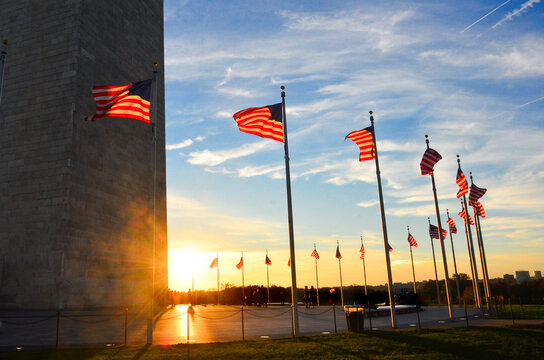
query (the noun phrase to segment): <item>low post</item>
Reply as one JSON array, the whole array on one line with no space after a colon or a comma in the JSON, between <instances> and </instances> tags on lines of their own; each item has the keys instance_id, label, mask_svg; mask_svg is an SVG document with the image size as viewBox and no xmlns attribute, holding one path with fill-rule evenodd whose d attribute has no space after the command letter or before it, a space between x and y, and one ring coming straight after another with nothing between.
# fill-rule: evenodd
<instances>
[{"instance_id":1,"label":"low post","mask_svg":"<svg viewBox=\"0 0 544 360\"><path fill-rule=\"evenodd\" d=\"M125 308L125 318L124 339L124 344L126 347L127 343L127 339L128 317L128 308Z\"/></svg>"},{"instance_id":2,"label":"low post","mask_svg":"<svg viewBox=\"0 0 544 360\"><path fill-rule=\"evenodd\" d=\"M466 303L464 299L463 301L464 307L465 317L467 329L469 326L468 315L466 307Z\"/></svg>"},{"instance_id":3,"label":"low post","mask_svg":"<svg viewBox=\"0 0 544 360\"><path fill-rule=\"evenodd\" d=\"M513 311L511 299L509 296L509 303L511 315L512 322L513 326L515 324Z\"/></svg>"},{"instance_id":4,"label":"low post","mask_svg":"<svg viewBox=\"0 0 544 360\"><path fill-rule=\"evenodd\" d=\"M244 308L242 305L241 309L241 313L242 327L242 340L245 341L245 336L244 319Z\"/></svg>"},{"instance_id":5,"label":"low post","mask_svg":"<svg viewBox=\"0 0 544 360\"><path fill-rule=\"evenodd\" d=\"M57 310L57 318L56 335L56 348L58 348L59 342L59 336L60 318L60 310Z\"/></svg>"},{"instance_id":6,"label":"low post","mask_svg":"<svg viewBox=\"0 0 544 360\"><path fill-rule=\"evenodd\" d=\"M335 310L335 305L333 302L333 311L334 325L335 333L337 333L336 315Z\"/></svg>"},{"instance_id":7,"label":"low post","mask_svg":"<svg viewBox=\"0 0 544 360\"><path fill-rule=\"evenodd\" d=\"M190 358L190 323L189 316L190 312L189 311L189 307L187 307L186 315L187 317L187 356L189 360Z\"/></svg>"},{"instance_id":8,"label":"low post","mask_svg":"<svg viewBox=\"0 0 544 360\"><path fill-rule=\"evenodd\" d=\"M419 311L419 304L416 304L416 310L418 322L418 328L421 328L421 325Z\"/></svg>"},{"instance_id":9,"label":"low post","mask_svg":"<svg viewBox=\"0 0 544 360\"><path fill-rule=\"evenodd\" d=\"M357 318L356 316L357 322L357 332L360 332L359 316L358 306L356 308L356 314Z\"/></svg>"},{"instance_id":10,"label":"low post","mask_svg":"<svg viewBox=\"0 0 544 360\"><path fill-rule=\"evenodd\" d=\"M369 305L369 314L368 313L369 320L369 324L371 332L373 330L372 325L372 312L370 310L372 310Z\"/></svg>"}]
</instances>

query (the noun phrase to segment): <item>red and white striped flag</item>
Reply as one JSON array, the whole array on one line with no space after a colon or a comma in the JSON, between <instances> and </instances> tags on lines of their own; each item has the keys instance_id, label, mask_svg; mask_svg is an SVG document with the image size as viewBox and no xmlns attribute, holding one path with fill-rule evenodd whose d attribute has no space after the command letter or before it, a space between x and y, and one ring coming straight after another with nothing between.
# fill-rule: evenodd
<instances>
[{"instance_id":1,"label":"red and white striped flag","mask_svg":"<svg viewBox=\"0 0 544 360\"><path fill-rule=\"evenodd\" d=\"M464 219L466 225L466 219L467 215L465 209L463 209L460 213L459 211L459 216ZM474 222L469 213L468 216L471 226L472 225L474 225Z\"/></svg>"},{"instance_id":2,"label":"red and white striped flag","mask_svg":"<svg viewBox=\"0 0 544 360\"><path fill-rule=\"evenodd\" d=\"M242 256L239 262L236 266L236 267L239 271L243 266L243 258Z\"/></svg>"},{"instance_id":3,"label":"red and white striped flag","mask_svg":"<svg viewBox=\"0 0 544 360\"><path fill-rule=\"evenodd\" d=\"M314 249L312 253L311 252L311 256L315 258L315 259L319 259L320 258L318 252Z\"/></svg>"},{"instance_id":4,"label":"red and white striped flag","mask_svg":"<svg viewBox=\"0 0 544 360\"><path fill-rule=\"evenodd\" d=\"M485 218L485 210L481 202L478 201L475 206L477 215L483 218Z\"/></svg>"},{"instance_id":5,"label":"red and white striped flag","mask_svg":"<svg viewBox=\"0 0 544 360\"><path fill-rule=\"evenodd\" d=\"M211 262L210 268L213 268L218 266L218 257L214 258L216 259L213 259L212 264Z\"/></svg>"},{"instance_id":6,"label":"red and white striped flag","mask_svg":"<svg viewBox=\"0 0 544 360\"><path fill-rule=\"evenodd\" d=\"M92 89L92 94L96 104L96 111L94 115L90 117L84 119L94 121L99 118L113 117L116 118L129 118L145 122L150 124L150 103L152 79L121 86L94 86Z\"/></svg>"},{"instance_id":7,"label":"red and white striped flag","mask_svg":"<svg viewBox=\"0 0 544 360\"><path fill-rule=\"evenodd\" d=\"M361 253L360 256L360 260L363 260L365 255L365 249L363 244L361 244L360 253Z\"/></svg>"},{"instance_id":8,"label":"red and white striped flag","mask_svg":"<svg viewBox=\"0 0 544 360\"><path fill-rule=\"evenodd\" d=\"M277 103L277 104L260 107L256 107L248 108L237 112L232 116L237 123L240 131L266 138L272 139L280 142L284 142L283 135L282 110L282 103Z\"/></svg>"},{"instance_id":9,"label":"red and white striped flag","mask_svg":"<svg viewBox=\"0 0 544 360\"><path fill-rule=\"evenodd\" d=\"M456 178L456 182L459 187L459 191L457 193L457 198L461 198L463 195L468 193L468 186L466 178L464 174L460 168L459 167Z\"/></svg>"},{"instance_id":10,"label":"red and white striped flag","mask_svg":"<svg viewBox=\"0 0 544 360\"><path fill-rule=\"evenodd\" d=\"M265 262L266 265L272 265L272 263L268 256L269 255L266 255Z\"/></svg>"},{"instance_id":11,"label":"red and white striped flag","mask_svg":"<svg viewBox=\"0 0 544 360\"><path fill-rule=\"evenodd\" d=\"M455 222L450 218L448 218L447 222L448 222L450 230L450 233L455 234L457 233L457 230Z\"/></svg>"},{"instance_id":12,"label":"red and white striped flag","mask_svg":"<svg viewBox=\"0 0 544 360\"><path fill-rule=\"evenodd\" d=\"M413 236L409 233L408 236L408 241L411 247L412 246L413 246L417 247L418 245L416 241Z\"/></svg>"},{"instance_id":13,"label":"red and white striped flag","mask_svg":"<svg viewBox=\"0 0 544 360\"><path fill-rule=\"evenodd\" d=\"M336 253L336 257L337 259L341 259L342 257L339 249L339 245L337 245Z\"/></svg>"},{"instance_id":14,"label":"red and white striped flag","mask_svg":"<svg viewBox=\"0 0 544 360\"><path fill-rule=\"evenodd\" d=\"M429 232L431 239L436 238L434 239L439 239L439 231L438 227L431 224L429 224ZM443 238L447 235L447 231L444 229L442 229L442 234Z\"/></svg>"},{"instance_id":15,"label":"red and white striped flag","mask_svg":"<svg viewBox=\"0 0 544 360\"><path fill-rule=\"evenodd\" d=\"M351 132L345 137L345 141L348 137L355 142L359 146L360 150L360 161L370 160L375 158L375 149L373 139L373 126L371 126L360 130Z\"/></svg>"},{"instance_id":16,"label":"red and white striped flag","mask_svg":"<svg viewBox=\"0 0 544 360\"><path fill-rule=\"evenodd\" d=\"M473 184L472 184L470 188L469 201L469 205L470 205L474 206L482 196L486 193L487 189L483 188L480 188Z\"/></svg>"},{"instance_id":17,"label":"red and white striped flag","mask_svg":"<svg viewBox=\"0 0 544 360\"><path fill-rule=\"evenodd\" d=\"M426 175L426 174L430 175L432 174L434 170L434 166L438 161L442 159L441 155L438 152L431 148L428 148L425 152L422 158L420 165L421 173L422 175Z\"/></svg>"}]
</instances>

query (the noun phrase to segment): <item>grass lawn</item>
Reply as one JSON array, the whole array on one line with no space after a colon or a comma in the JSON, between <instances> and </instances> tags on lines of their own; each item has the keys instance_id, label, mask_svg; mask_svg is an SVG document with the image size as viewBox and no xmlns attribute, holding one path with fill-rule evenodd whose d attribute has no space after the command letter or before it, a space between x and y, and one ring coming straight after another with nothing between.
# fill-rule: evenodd
<instances>
[{"instance_id":1,"label":"grass lawn","mask_svg":"<svg viewBox=\"0 0 544 360\"><path fill-rule=\"evenodd\" d=\"M544 319L544 305L522 305L524 306L516 305L512 305L512 311L515 319ZM498 309L504 311L500 314L490 318L505 319L511 319L512 315L508 304L505 304L504 309Z\"/></svg>"},{"instance_id":2,"label":"grass lawn","mask_svg":"<svg viewBox=\"0 0 544 360\"><path fill-rule=\"evenodd\" d=\"M361 333L347 333L239 342L190 345L190 359L283 359L436 359L544 359L544 325L527 326L482 327L439 329L418 329L387 331L376 331ZM176 345L167 347L155 346L133 346L103 349L26 351L20 352L0 352L0 359L45 359L59 360L78 359L101 360L120 359L140 360L155 359L188 359L187 345Z\"/></svg>"}]
</instances>

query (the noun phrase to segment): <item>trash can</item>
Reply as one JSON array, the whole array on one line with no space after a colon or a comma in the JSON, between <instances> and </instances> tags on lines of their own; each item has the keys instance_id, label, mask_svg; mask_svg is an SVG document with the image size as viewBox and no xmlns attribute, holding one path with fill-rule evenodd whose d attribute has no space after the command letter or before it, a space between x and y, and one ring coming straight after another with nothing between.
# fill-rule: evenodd
<instances>
[{"instance_id":1,"label":"trash can","mask_svg":"<svg viewBox=\"0 0 544 360\"><path fill-rule=\"evenodd\" d=\"M364 306L353 306L349 305L344 307L347 323L348 331L360 332L364 331Z\"/></svg>"}]
</instances>

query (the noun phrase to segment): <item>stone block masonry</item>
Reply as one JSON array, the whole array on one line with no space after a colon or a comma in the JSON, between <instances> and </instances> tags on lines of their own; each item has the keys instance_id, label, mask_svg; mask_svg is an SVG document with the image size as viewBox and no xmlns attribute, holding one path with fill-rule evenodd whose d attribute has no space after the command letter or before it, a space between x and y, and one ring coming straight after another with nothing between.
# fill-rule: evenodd
<instances>
[{"instance_id":1,"label":"stone block masonry","mask_svg":"<svg viewBox=\"0 0 544 360\"><path fill-rule=\"evenodd\" d=\"M122 85L151 78L154 59L159 62L157 105L156 269L156 293L161 296L167 288L166 189L164 138L164 77L163 0L54 0L44 1L22 0L0 0L0 40L9 39L2 100L0 104L0 296L0 309L19 309L91 308L113 306L144 306L150 302L152 281L152 240L153 148L150 125L136 120L114 118L100 119L95 122L85 122L83 117L94 114L95 106L91 93L92 85Z\"/></svg>"}]
</instances>

